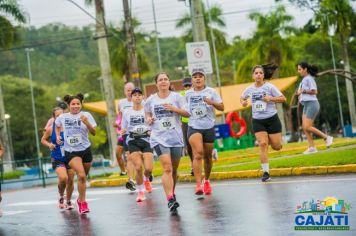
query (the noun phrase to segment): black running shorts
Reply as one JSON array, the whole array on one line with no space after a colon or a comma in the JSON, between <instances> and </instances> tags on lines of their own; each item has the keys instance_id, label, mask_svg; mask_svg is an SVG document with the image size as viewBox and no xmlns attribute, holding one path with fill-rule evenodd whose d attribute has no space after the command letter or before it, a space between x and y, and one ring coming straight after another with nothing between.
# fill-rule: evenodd
<instances>
[{"instance_id":1,"label":"black running shorts","mask_svg":"<svg viewBox=\"0 0 356 236\"><path fill-rule=\"evenodd\" d=\"M65 162L69 164L71 160L75 157L79 157L82 158L82 162L84 163L88 163L92 162L93 158L92 156L91 149L89 146L88 148L82 151L70 152L65 151Z\"/></svg>"},{"instance_id":2,"label":"black running shorts","mask_svg":"<svg viewBox=\"0 0 356 236\"><path fill-rule=\"evenodd\" d=\"M133 139L135 140L130 140L128 143L128 150L130 153L137 152L147 153L148 152L152 153L153 152L152 148L151 148L149 143L142 139Z\"/></svg>"},{"instance_id":3,"label":"black running shorts","mask_svg":"<svg viewBox=\"0 0 356 236\"><path fill-rule=\"evenodd\" d=\"M196 133L200 133L201 134L203 139L203 143L214 143L215 137L215 131L214 127L213 127L209 129L195 129L189 126L188 127L187 136L189 141L190 136Z\"/></svg>"},{"instance_id":4,"label":"black running shorts","mask_svg":"<svg viewBox=\"0 0 356 236\"><path fill-rule=\"evenodd\" d=\"M264 119L252 119L252 124L254 133L261 132L266 132L269 134L281 133L282 129L281 123L279 119L277 114L276 114L272 116L272 117Z\"/></svg>"}]
</instances>

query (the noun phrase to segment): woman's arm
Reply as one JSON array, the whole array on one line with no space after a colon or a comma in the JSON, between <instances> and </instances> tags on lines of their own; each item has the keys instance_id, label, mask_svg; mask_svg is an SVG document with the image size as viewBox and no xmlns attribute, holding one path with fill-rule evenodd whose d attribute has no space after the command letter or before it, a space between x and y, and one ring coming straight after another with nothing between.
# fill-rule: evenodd
<instances>
[{"instance_id":1,"label":"woman's arm","mask_svg":"<svg viewBox=\"0 0 356 236\"><path fill-rule=\"evenodd\" d=\"M45 132L44 132L42 137L41 139L41 143L45 146L49 148L51 150L53 150L55 148L55 144L52 143L47 140L49 139L52 132L52 128L47 128Z\"/></svg>"},{"instance_id":2,"label":"woman's arm","mask_svg":"<svg viewBox=\"0 0 356 236\"><path fill-rule=\"evenodd\" d=\"M225 104L216 102L209 98L205 97L204 99L205 103L208 103L206 104L211 105L216 109L220 111L223 111L224 109L224 105Z\"/></svg>"},{"instance_id":3,"label":"woman's arm","mask_svg":"<svg viewBox=\"0 0 356 236\"><path fill-rule=\"evenodd\" d=\"M181 108L179 108L170 104L164 104L164 106L165 110L169 111L174 112L184 117L188 117L190 116L188 112L185 110Z\"/></svg>"},{"instance_id":4,"label":"woman's arm","mask_svg":"<svg viewBox=\"0 0 356 236\"><path fill-rule=\"evenodd\" d=\"M96 135L96 131L95 127L92 126L88 119L89 118L84 115L82 115L81 114L80 119L86 126L91 134L94 136Z\"/></svg>"}]
</instances>

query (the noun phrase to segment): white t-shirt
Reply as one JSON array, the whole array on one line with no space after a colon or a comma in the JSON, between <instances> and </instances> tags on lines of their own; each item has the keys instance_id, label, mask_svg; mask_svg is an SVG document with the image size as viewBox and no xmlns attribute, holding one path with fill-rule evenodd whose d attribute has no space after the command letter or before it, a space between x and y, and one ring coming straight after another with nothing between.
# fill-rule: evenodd
<instances>
[{"instance_id":1,"label":"white t-shirt","mask_svg":"<svg viewBox=\"0 0 356 236\"><path fill-rule=\"evenodd\" d=\"M133 107L133 103L132 101L128 101L128 99L126 98L119 100L119 111L122 113L124 113L125 110L129 108L132 108Z\"/></svg>"},{"instance_id":2,"label":"white t-shirt","mask_svg":"<svg viewBox=\"0 0 356 236\"><path fill-rule=\"evenodd\" d=\"M317 87L314 76L308 75L303 78L299 88L303 90L317 90ZM316 95L301 93L299 99L301 102L306 101L315 101L317 100L317 96Z\"/></svg>"},{"instance_id":3,"label":"white t-shirt","mask_svg":"<svg viewBox=\"0 0 356 236\"><path fill-rule=\"evenodd\" d=\"M255 119L266 119L271 117L277 113L275 102L266 102L262 100L264 96L266 96L279 97L283 95L279 90L277 87L270 83L266 82L260 87L256 87L255 84L252 85L246 88L241 97L244 99L251 97L252 103L252 117Z\"/></svg>"},{"instance_id":4,"label":"white t-shirt","mask_svg":"<svg viewBox=\"0 0 356 236\"><path fill-rule=\"evenodd\" d=\"M190 117L188 124L191 127L195 129L209 129L214 127L215 121L215 114L214 112L215 108L211 105L206 104L204 101L204 97L211 99L215 102L219 103L223 102L219 95L214 89L206 86L203 90L199 91L195 91L193 88L188 90L185 95L189 113Z\"/></svg>"},{"instance_id":5,"label":"white t-shirt","mask_svg":"<svg viewBox=\"0 0 356 236\"><path fill-rule=\"evenodd\" d=\"M181 117L178 113L168 111L164 109L164 104L170 104L177 107L182 109L186 109L185 104L185 99L178 93L171 91L167 98L161 99L157 94L157 93L150 96L146 101L144 108L145 112L151 113L154 120L151 128L150 145L152 148L157 145L160 144L166 147L182 147L184 146L182 130L181 125Z\"/></svg>"},{"instance_id":6,"label":"white t-shirt","mask_svg":"<svg viewBox=\"0 0 356 236\"><path fill-rule=\"evenodd\" d=\"M86 125L80 120L80 116L83 115L87 117L90 124L94 127L98 126L92 116L89 112L82 111L77 114L65 113L61 114L55 121L56 127L63 127L64 131L64 147L65 151L69 152L73 152L82 151L86 149L91 145L87 135L89 131Z\"/></svg>"},{"instance_id":7,"label":"white t-shirt","mask_svg":"<svg viewBox=\"0 0 356 236\"><path fill-rule=\"evenodd\" d=\"M126 130L126 134L134 133L137 134L143 134L150 130L150 128L145 121L145 115L144 108L138 111L134 110L133 108L129 108L128 110L127 108L123 114L122 121L122 128ZM126 140L127 144L130 140L132 140L135 138L131 138L129 134ZM149 137L145 137L147 138L141 138L144 140L148 142L149 142Z\"/></svg>"}]
</instances>

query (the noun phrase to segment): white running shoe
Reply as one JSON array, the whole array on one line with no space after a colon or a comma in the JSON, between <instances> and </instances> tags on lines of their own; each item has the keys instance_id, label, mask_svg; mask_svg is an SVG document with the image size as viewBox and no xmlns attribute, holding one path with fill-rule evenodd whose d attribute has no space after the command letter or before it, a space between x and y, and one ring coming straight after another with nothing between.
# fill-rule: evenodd
<instances>
[{"instance_id":1,"label":"white running shoe","mask_svg":"<svg viewBox=\"0 0 356 236\"><path fill-rule=\"evenodd\" d=\"M214 148L212 152L212 156L213 160L218 160L218 154L217 149Z\"/></svg>"},{"instance_id":2,"label":"white running shoe","mask_svg":"<svg viewBox=\"0 0 356 236\"><path fill-rule=\"evenodd\" d=\"M318 152L316 148L314 147L309 147L305 152L304 150L303 154L308 154L317 153Z\"/></svg>"},{"instance_id":3,"label":"white running shoe","mask_svg":"<svg viewBox=\"0 0 356 236\"><path fill-rule=\"evenodd\" d=\"M331 136L327 136L326 141L325 139L326 143L326 147L330 147L332 145L333 141L333 137Z\"/></svg>"}]
</instances>

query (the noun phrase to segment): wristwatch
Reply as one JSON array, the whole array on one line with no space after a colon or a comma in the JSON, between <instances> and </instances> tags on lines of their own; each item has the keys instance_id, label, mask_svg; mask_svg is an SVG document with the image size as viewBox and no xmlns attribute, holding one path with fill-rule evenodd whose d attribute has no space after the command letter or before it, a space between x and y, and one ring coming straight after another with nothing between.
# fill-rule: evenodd
<instances>
[{"instance_id":1,"label":"wristwatch","mask_svg":"<svg viewBox=\"0 0 356 236\"><path fill-rule=\"evenodd\" d=\"M304 94L306 94L306 89L305 89L301 92Z\"/></svg>"}]
</instances>

